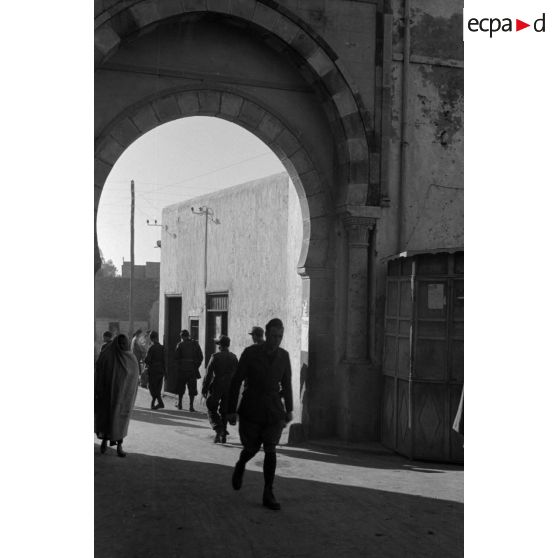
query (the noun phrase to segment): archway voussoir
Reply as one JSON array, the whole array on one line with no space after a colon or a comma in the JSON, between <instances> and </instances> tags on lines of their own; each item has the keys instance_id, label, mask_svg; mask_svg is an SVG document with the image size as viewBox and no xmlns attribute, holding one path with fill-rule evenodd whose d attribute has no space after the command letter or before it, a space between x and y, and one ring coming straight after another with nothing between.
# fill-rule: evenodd
<instances>
[{"instance_id":1,"label":"archway voussoir","mask_svg":"<svg viewBox=\"0 0 558 558\"><path fill-rule=\"evenodd\" d=\"M194 12L203 12L207 11L207 0L182 0L183 7L185 13Z\"/></svg>"},{"instance_id":2,"label":"archway voussoir","mask_svg":"<svg viewBox=\"0 0 558 558\"><path fill-rule=\"evenodd\" d=\"M96 48L104 55L105 55L118 46L121 40L119 34L108 24L99 28L95 31L94 42Z\"/></svg>"},{"instance_id":3,"label":"archway voussoir","mask_svg":"<svg viewBox=\"0 0 558 558\"><path fill-rule=\"evenodd\" d=\"M147 104L138 110L131 118L133 122L139 130L143 133L149 131L157 126L161 123L151 104Z\"/></svg>"},{"instance_id":4,"label":"archway voussoir","mask_svg":"<svg viewBox=\"0 0 558 558\"><path fill-rule=\"evenodd\" d=\"M182 115L183 116L189 116L198 113L200 107L198 95L198 91L184 91L176 94L177 102Z\"/></svg>"},{"instance_id":5,"label":"archway voussoir","mask_svg":"<svg viewBox=\"0 0 558 558\"><path fill-rule=\"evenodd\" d=\"M156 100L152 102L153 107L161 122L167 122L181 117L182 113L176 98L172 95L165 97Z\"/></svg>"},{"instance_id":6,"label":"archway voussoir","mask_svg":"<svg viewBox=\"0 0 558 558\"><path fill-rule=\"evenodd\" d=\"M318 48L316 44L310 36L306 32L299 30L295 37L290 41L291 46L300 54L307 60L314 55Z\"/></svg>"},{"instance_id":7,"label":"archway voussoir","mask_svg":"<svg viewBox=\"0 0 558 558\"><path fill-rule=\"evenodd\" d=\"M341 74L345 81L351 89L353 93L358 94L358 88L351 76L351 73L348 68L341 59L336 59L336 65L340 74Z\"/></svg>"},{"instance_id":8,"label":"archway voussoir","mask_svg":"<svg viewBox=\"0 0 558 558\"><path fill-rule=\"evenodd\" d=\"M97 151L97 157L104 162L110 165L114 165L118 159L125 149L123 146L110 136L106 137Z\"/></svg>"},{"instance_id":9,"label":"archway voussoir","mask_svg":"<svg viewBox=\"0 0 558 558\"><path fill-rule=\"evenodd\" d=\"M95 156L94 169L94 183L96 188L100 188L101 190L112 168L112 166L96 157Z\"/></svg>"},{"instance_id":10,"label":"archway voussoir","mask_svg":"<svg viewBox=\"0 0 558 558\"><path fill-rule=\"evenodd\" d=\"M257 4L255 0L235 0L231 2L231 14L246 20L251 21L256 8L256 4Z\"/></svg>"},{"instance_id":11,"label":"archway voussoir","mask_svg":"<svg viewBox=\"0 0 558 558\"><path fill-rule=\"evenodd\" d=\"M241 97L229 93L223 92L221 96L221 104L220 113L226 116L235 118L239 115L242 104L243 101Z\"/></svg>"},{"instance_id":12,"label":"archway voussoir","mask_svg":"<svg viewBox=\"0 0 558 558\"><path fill-rule=\"evenodd\" d=\"M300 148L289 158L296 169L299 175L312 171L315 168L310 158L304 149Z\"/></svg>"},{"instance_id":13,"label":"archway voussoir","mask_svg":"<svg viewBox=\"0 0 558 558\"><path fill-rule=\"evenodd\" d=\"M287 157L289 157L295 153L299 147L300 144L295 136L285 128L284 128L282 132L278 135L274 143L281 151Z\"/></svg>"},{"instance_id":14,"label":"archway voussoir","mask_svg":"<svg viewBox=\"0 0 558 558\"><path fill-rule=\"evenodd\" d=\"M315 70L317 74L321 77L336 69L334 64L330 58L326 54L322 49L318 48L307 58L307 61L311 67Z\"/></svg>"},{"instance_id":15,"label":"archway voussoir","mask_svg":"<svg viewBox=\"0 0 558 558\"><path fill-rule=\"evenodd\" d=\"M290 45L299 32L300 28L289 19L283 16L279 16L276 20L272 31L284 41Z\"/></svg>"},{"instance_id":16,"label":"archway voussoir","mask_svg":"<svg viewBox=\"0 0 558 558\"><path fill-rule=\"evenodd\" d=\"M256 24L261 26L268 30L273 30L275 24L280 16L280 14L275 10L261 3L257 3L254 13L252 17L252 21Z\"/></svg>"},{"instance_id":17,"label":"archway voussoir","mask_svg":"<svg viewBox=\"0 0 558 558\"><path fill-rule=\"evenodd\" d=\"M114 138L123 146L128 146L141 136L141 133L134 124L129 118L124 118L113 127L111 131L110 135Z\"/></svg>"},{"instance_id":18,"label":"archway voussoir","mask_svg":"<svg viewBox=\"0 0 558 558\"><path fill-rule=\"evenodd\" d=\"M140 29L160 20L161 16L159 12L157 2L154 0L145 0L133 5L129 9L130 12L137 25Z\"/></svg>"},{"instance_id":19,"label":"archway voussoir","mask_svg":"<svg viewBox=\"0 0 558 558\"><path fill-rule=\"evenodd\" d=\"M350 183L347 188L346 204L351 205L365 205L367 200L368 192L368 183L362 183L358 184L354 183Z\"/></svg>"},{"instance_id":20,"label":"archway voussoir","mask_svg":"<svg viewBox=\"0 0 558 558\"><path fill-rule=\"evenodd\" d=\"M364 161L368 161L368 146L366 140L363 138L347 138L348 151L352 162Z\"/></svg>"},{"instance_id":21,"label":"archway voussoir","mask_svg":"<svg viewBox=\"0 0 558 558\"><path fill-rule=\"evenodd\" d=\"M270 143L275 141L278 135L285 129L282 123L277 119L268 113L269 114L265 114L258 126L258 130Z\"/></svg>"},{"instance_id":22,"label":"archway voussoir","mask_svg":"<svg viewBox=\"0 0 558 558\"><path fill-rule=\"evenodd\" d=\"M207 0L207 10L212 11L230 14L231 12L231 2L234 3L234 0Z\"/></svg>"},{"instance_id":23,"label":"archway voussoir","mask_svg":"<svg viewBox=\"0 0 558 558\"><path fill-rule=\"evenodd\" d=\"M168 18L183 14L184 12L184 8L182 0L166 0L158 3L158 9L160 14L162 18Z\"/></svg>"},{"instance_id":24,"label":"archway voussoir","mask_svg":"<svg viewBox=\"0 0 558 558\"><path fill-rule=\"evenodd\" d=\"M329 205L328 197L323 193L319 193L306 198L309 208L311 217L314 218L327 215L329 212Z\"/></svg>"},{"instance_id":25,"label":"archway voussoir","mask_svg":"<svg viewBox=\"0 0 558 558\"><path fill-rule=\"evenodd\" d=\"M336 106L339 113L340 117L342 117L356 113L358 115L358 108L354 99L354 98L348 88L343 89L345 90L339 92L332 96L332 98Z\"/></svg>"},{"instance_id":26,"label":"archway voussoir","mask_svg":"<svg viewBox=\"0 0 558 558\"><path fill-rule=\"evenodd\" d=\"M238 119L255 131L258 127L264 116L264 110L257 105L249 101L245 100L242 104Z\"/></svg>"},{"instance_id":27,"label":"archway voussoir","mask_svg":"<svg viewBox=\"0 0 558 558\"><path fill-rule=\"evenodd\" d=\"M304 190L307 196L310 196L324 191L324 187L316 170L312 170L300 175L300 179L303 185Z\"/></svg>"},{"instance_id":28,"label":"archway voussoir","mask_svg":"<svg viewBox=\"0 0 558 558\"><path fill-rule=\"evenodd\" d=\"M202 90L198 91L199 105L199 109L200 113L207 115L215 115L220 112L221 96L220 92L211 90Z\"/></svg>"}]
</instances>

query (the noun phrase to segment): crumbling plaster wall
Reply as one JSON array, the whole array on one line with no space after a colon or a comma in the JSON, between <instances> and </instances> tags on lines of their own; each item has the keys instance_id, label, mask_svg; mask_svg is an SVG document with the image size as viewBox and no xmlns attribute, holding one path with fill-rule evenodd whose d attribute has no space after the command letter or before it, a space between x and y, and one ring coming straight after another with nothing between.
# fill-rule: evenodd
<instances>
[{"instance_id":1,"label":"crumbling plaster wall","mask_svg":"<svg viewBox=\"0 0 558 558\"><path fill-rule=\"evenodd\" d=\"M410 60L406 100L402 98L404 35L404 0L393 2L392 122L389 164L389 195L391 206L388 215L393 227L380 228L378 250L383 257L404 250L422 250L463 246L463 116L464 102L462 20L462 1L410 0L411 22ZM408 144L407 173L402 199L399 198L400 183L402 108L407 101ZM401 224L395 216L400 202L404 205ZM397 243L397 227L401 228L401 243Z\"/></svg>"}]
</instances>

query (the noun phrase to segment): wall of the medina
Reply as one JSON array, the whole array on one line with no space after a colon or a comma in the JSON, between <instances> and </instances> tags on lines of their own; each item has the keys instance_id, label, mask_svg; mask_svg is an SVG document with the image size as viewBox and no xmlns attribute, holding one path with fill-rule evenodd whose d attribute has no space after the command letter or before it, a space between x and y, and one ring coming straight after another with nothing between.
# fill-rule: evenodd
<instances>
[{"instance_id":1,"label":"wall of the medina","mask_svg":"<svg viewBox=\"0 0 558 558\"><path fill-rule=\"evenodd\" d=\"M377 246L380 257L408 250L423 250L463 246L463 117L464 87L463 83L462 0L408 0L411 19L409 49L405 49L405 0L393 1L391 130L389 148L388 196L390 200L386 226L381 228ZM407 56L409 61L407 69L404 61Z\"/></svg>"},{"instance_id":2,"label":"wall of the medina","mask_svg":"<svg viewBox=\"0 0 558 558\"><path fill-rule=\"evenodd\" d=\"M231 339L231 350L239 356L244 348L253 342L248 334L254 324L263 327L273 317L280 317L286 326L282 346L290 353L293 372L293 390L296 401L299 388L301 317L301 277L296 273L302 238L302 220L297 195L286 174L282 173L230 188L165 208L163 212L162 251L161 255L160 330L165 331L164 295L182 295L182 326L187 327L189 317L199 317L200 347L205 348L206 319L205 312L205 293L227 292L229 296L228 333ZM191 207L197 208L204 205L209 206L221 224L209 223L207 257L207 289L204 289L204 217L191 213ZM300 416L300 404L295 409Z\"/></svg>"}]
</instances>

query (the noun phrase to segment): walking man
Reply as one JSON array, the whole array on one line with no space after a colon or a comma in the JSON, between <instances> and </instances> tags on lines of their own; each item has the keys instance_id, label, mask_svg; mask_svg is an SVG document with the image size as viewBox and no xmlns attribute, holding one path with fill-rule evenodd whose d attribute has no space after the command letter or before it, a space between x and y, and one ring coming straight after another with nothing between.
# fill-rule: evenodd
<instances>
[{"instance_id":1,"label":"walking man","mask_svg":"<svg viewBox=\"0 0 558 558\"><path fill-rule=\"evenodd\" d=\"M251 328L253 329L248 334L252 336L253 343L258 345L264 343L264 329L258 326L255 326Z\"/></svg>"},{"instance_id":2,"label":"walking man","mask_svg":"<svg viewBox=\"0 0 558 558\"><path fill-rule=\"evenodd\" d=\"M147 367L148 383L149 390L152 398L151 409L155 409L164 408L164 404L161 395L162 385L165 372L165 359L164 348L159 342L158 333L155 331L151 331L149 336L152 343L147 352L145 359L145 363Z\"/></svg>"},{"instance_id":3,"label":"walking man","mask_svg":"<svg viewBox=\"0 0 558 558\"><path fill-rule=\"evenodd\" d=\"M197 387L197 379L202 378L199 372L199 368L203 360L203 353L198 343L190 337L189 330L181 330L181 340L176 347L175 352L175 359L177 362L177 377L176 388L179 400L177 405L178 409L182 409L183 396L187 385L188 389L190 403L189 412L196 412L193 406L194 398L198 394Z\"/></svg>"},{"instance_id":4,"label":"walking man","mask_svg":"<svg viewBox=\"0 0 558 558\"><path fill-rule=\"evenodd\" d=\"M227 423L226 418L228 412L227 405L228 393L232 377L236 370L238 365L238 360L235 354L229 351L230 343L230 339L227 335L222 335L215 342L219 350L211 356L203 382L202 387L202 396L206 397L206 403L210 423L215 432L214 443L225 443L227 431L226 428Z\"/></svg>"},{"instance_id":5,"label":"walking man","mask_svg":"<svg viewBox=\"0 0 558 558\"><path fill-rule=\"evenodd\" d=\"M228 411L227 420L234 425L237 418L237 405L240 387L243 381L245 386L238 411L239 421L239 432L243 448L238 461L235 466L232 478L232 485L235 490L240 490L246 464L259 450L263 443L265 453L263 469L264 478L263 505L274 510L280 510L280 505L273 495L273 485L276 467L276 446L279 442L282 430L292 419L293 402L291 380L291 366L288 352L279 347L283 337L284 329L282 321L275 317L267 323L265 331L265 342L247 347L241 355L237 370L232 379L229 392ZM280 398L284 397L284 406Z\"/></svg>"}]
</instances>

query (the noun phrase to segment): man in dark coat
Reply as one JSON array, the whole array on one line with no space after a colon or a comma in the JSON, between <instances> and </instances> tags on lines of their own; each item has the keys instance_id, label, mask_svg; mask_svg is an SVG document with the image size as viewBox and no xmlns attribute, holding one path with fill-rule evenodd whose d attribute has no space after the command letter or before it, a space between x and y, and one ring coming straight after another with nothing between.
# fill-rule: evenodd
<instances>
[{"instance_id":1,"label":"man in dark coat","mask_svg":"<svg viewBox=\"0 0 558 558\"><path fill-rule=\"evenodd\" d=\"M163 347L159 342L157 331L150 331L150 339L152 343L147 352L145 359L145 363L147 367L148 381L149 390L152 397L151 409L155 409L164 408L164 404L162 400L161 393L163 380L165 373L165 356Z\"/></svg>"},{"instance_id":2,"label":"man in dark coat","mask_svg":"<svg viewBox=\"0 0 558 558\"><path fill-rule=\"evenodd\" d=\"M194 398L198 394L197 387L197 379L202 378L199 372L199 368L203 360L203 353L198 343L190 337L189 330L181 330L181 340L176 347L175 352L175 358L177 365L177 374L176 391L179 397L177 407L182 410L182 402L186 387L188 386L190 404L189 409L190 412L196 412L193 406Z\"/></svg>"},{"instance_id":3,"label":"man in dark coat","mask_svg":"<svg viewBox=\"0 0 558 558\"><path fill-rule=\"evenodd\" d=\"M234 469L232 483L234 490L240 490L246 463L257 453L263 443L265 455L263 469L264 479L263 506L279 511L280 507L273 494L273 487L276 465L276 446L280 439L283 428L292 420L293 402L291 380L291 366L288 352L279 347L283 337L284 329L282 321L275 317L266 324L264 344L247 347L242 353L237 370L230 384L228 407L229 413L227 417L231 424L235 424L237 416L237 405L240 387L243 381L245 386L238 411L239 421L239 432L243 448ZM284 406L281 400L283 396Z\"/></svg>"},{"instance_id":4,"label":"man in dark coat","mask_svg":"<svg viewBox=\"0 0 558 558\"><path fill-rule=\"evenodd\" d=\"M254 326L250 332L249 333L249 334L252 338L254 344L263 344L264 342L264 329L258 326Z\"/></svg>"},{"instance_id":5,"label":"man in dark coat","mask_svg":"<svg viewBox=\"0 0 558 558\"><path fill-rule=\"evenodd\" d=\"M215 432L214 443L226 443L226 427L227 423L226 418L228 411L227 404L227 400L231 379L237 368L238 362L236 355L229 350L230 344L230 338L225 335L221 335L219 339L215 341L220 350L211 356L203 382L202 387L202 396L206 397L206 403L210 423Z\"/></svg>"}]
</instances>

